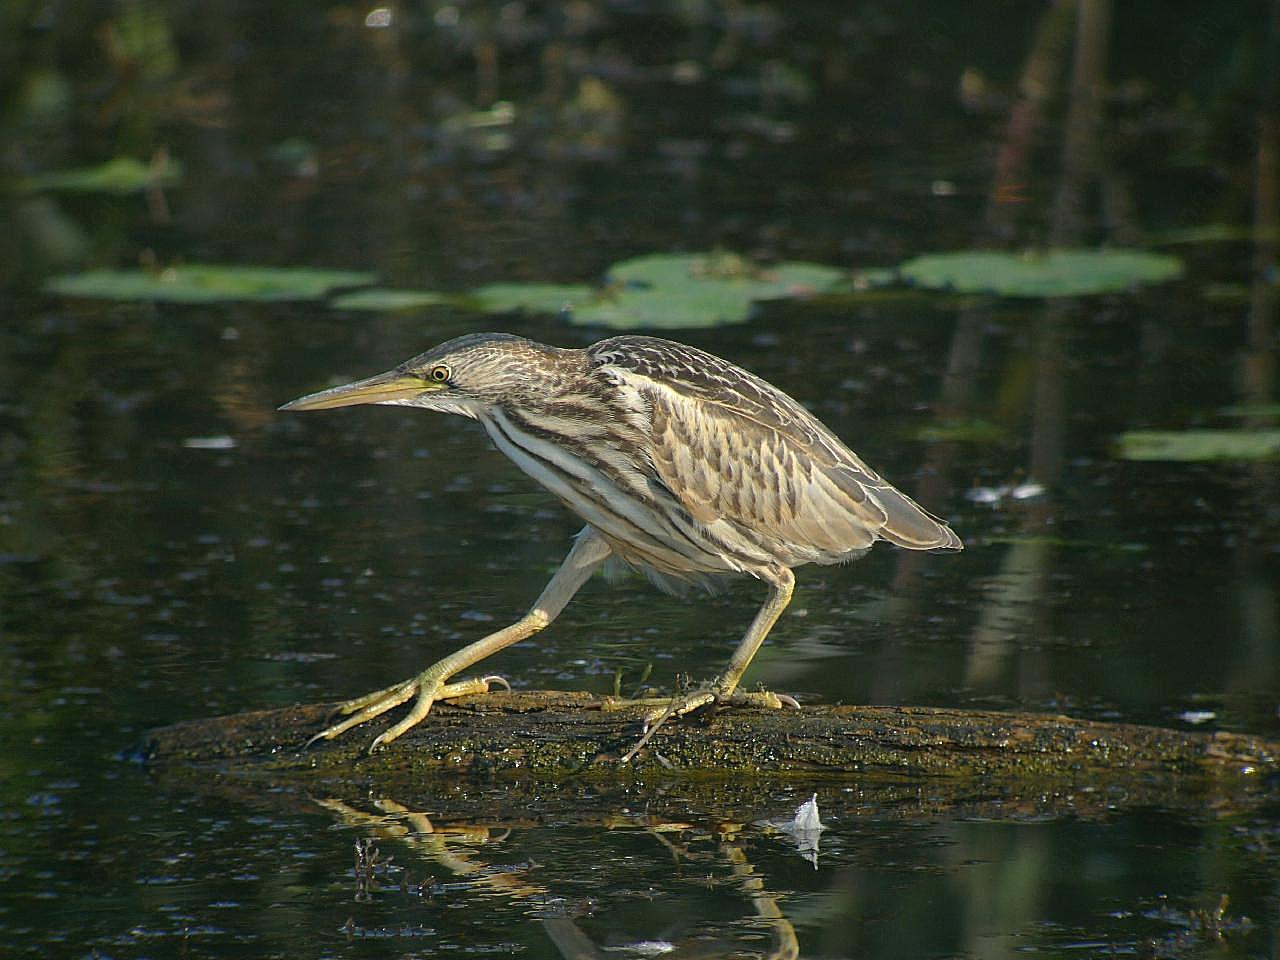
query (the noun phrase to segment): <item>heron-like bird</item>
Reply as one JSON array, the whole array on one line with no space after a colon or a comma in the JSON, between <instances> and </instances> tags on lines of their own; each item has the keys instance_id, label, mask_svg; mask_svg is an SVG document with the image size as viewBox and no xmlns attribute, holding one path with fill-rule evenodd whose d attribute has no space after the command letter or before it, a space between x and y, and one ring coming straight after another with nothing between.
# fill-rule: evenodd
<instances>
[{"instance_id":1,"label":"heron-like bird","mask_svg":"<svg viewBox=\"0 0 1280 960\"><path fill-rule=\"evenodd\" d=\"M344 718L313 738L331 739L413 698L409 713L374 740L371 750L396 739L424 719L435 701L488 690L493 677L452 682L455 675L547 626L595 571L614 557L648 574L659 586L708 582L725 575L746 574L767 583L769 593L720 677L674 700L661 716L680 715L714 702L749 702L778 707L786 701L768 692L738 692L738 683L763 641L792 598L795 567L808 563L833 564L862 556L879 538L910 550L953 551L964 545L950 527L887 482L791 397L748 371L697 348L654 337L620 335L578 350L557 348L508 334L480 333L452 339L382 374L302 397L282 406L281 410L315 410L362 404L398 405L457 414L479 421L497 448L586 522L561 566L523 618L439 660L411 679L340 705Z\"/></svg>"}]
</instances>

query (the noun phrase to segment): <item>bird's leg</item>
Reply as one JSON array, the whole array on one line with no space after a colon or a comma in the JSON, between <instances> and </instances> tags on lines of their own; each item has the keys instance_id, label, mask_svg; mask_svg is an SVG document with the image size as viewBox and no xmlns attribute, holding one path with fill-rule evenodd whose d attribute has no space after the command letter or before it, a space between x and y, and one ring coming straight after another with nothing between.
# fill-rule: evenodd
<instances>
[{"instance_id":1,"label":"bird's leg","mask_svg":"<svg viewBox=\"0 0 1280 960\"><path fill-rule=\"evenodd\" d=\"M746 703L779 708L784 704L777 695L767 692L737 692L739 682L770 631L790 602L794 592L795 580L790 568L781 567L773 572L769 594L734 653L726 670L709 685L715 700L734 703ZM677 716L689 711L678 710ZM699 696L696 691L691 697ZM699 704L689 709L696 709Z\"/></svg>"},{"instance_id":2,"label":"bird's leg","mask_svg":"<svg viewBox=\"0 0 1280 960\"><path fill-rule=\"evenodd\" d=\"M781 567L771 572L769 594L736 649L727 668L720 676L690 693L678 696L646 716L643 738L620 760L626 764L668 720L685 715L713 703L723 702L735 705L751 705L778 708L799 705L793 698L766 691L743 692L736 690L740 680L770 631L791 600L795 583L794 576L788 568Z\"/></svg>"},{"instance_id":3,"label":"bird's leg","mask_svg":"<svg viewBox=\"0 0 1280 960\"><path fill-rule=\"evenodd\" d=\"M395 740L422 720L435 701L474 693L487 692L490 683L501 678L487 677L448 683L449 678L480 661L541 630L556 618L573 596L610 555L610 547L590 527L577 536L574 546L526 615L514 623L452 653L409 680L343 703L338 710L348 718L327 728L308 741L308 745L320 739L333 739L353 727L376 717L416 696L416 701L407 715L372 741L371 750Z\"/></svg>"}]
</instances>

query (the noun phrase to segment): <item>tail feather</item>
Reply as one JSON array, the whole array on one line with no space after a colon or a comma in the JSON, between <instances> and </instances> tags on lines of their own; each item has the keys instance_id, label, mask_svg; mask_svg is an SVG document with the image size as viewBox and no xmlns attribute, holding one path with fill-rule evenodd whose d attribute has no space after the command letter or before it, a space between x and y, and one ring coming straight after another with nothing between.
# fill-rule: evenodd
<instances>
[{"instance_id":1,"label":"tail feather","mask_svg":"<svg viewBox=\"0 0 1280 960\"><path fill-rule=\"evenodd\" d=\"M859 512L874 524L872 528L879 537L906 549L934 551L955 551L963 549L963 543L945 521L925 510L911 498L888 483L857 461L860 469L854 470L845 465L828 471L828 475L856 502L872 501L876 510L869 509L870 504Z\"/></svg>"},{"instance_id":2,"label":"tail feather","mask_svg":"<svg viewBox=\"0 0 1280 960\"><path fill-rule=\"evenodd\" d=\"M945 521L923 509L909 497L891 487L884 490L877 490L875 495L886 511L887 520L879 532L882 538L905 549L936 551L957 551L963 549L963 542Z\"/></svg>"}]
</instances>

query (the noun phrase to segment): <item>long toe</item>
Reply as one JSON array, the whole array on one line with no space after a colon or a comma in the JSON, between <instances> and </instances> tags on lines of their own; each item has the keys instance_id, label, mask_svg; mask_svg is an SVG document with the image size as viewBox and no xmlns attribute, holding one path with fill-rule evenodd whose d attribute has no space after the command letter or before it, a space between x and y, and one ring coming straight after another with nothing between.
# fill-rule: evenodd
<instances>
[{"instance_id":1,"label":"long toe","mask_svg":"<svg viewBox=\"0 0 1280 960\"><path fill-rule=\"evenodd\" d=\"M738 690L723 700L731 706L749 706L776 709L790 708L800 710L800 704L794 697L765 690L751 691L742 691Z\"/></svg>"},{"instance_id":2,"label":"long toe","mask_svg":"<svg viewBox=\"0 0 1280 960\"><path fill-rule=\"evenodd\" d=\"M713 689L700 689L687 694L678 696L667 702L665 706L647 713L643 728L648 731L672 719L682 717L716 703L721 699Z\"/></svg>"},{"instance_id":3,"label":"long toe","mask_svg":"<svg viewBox=\"0 0 1280 960\"><path fill-rule=\"evenodd\" d=\"M505 679L495 676L472 678L447 684L429 669L413 681L418 692L417 700L407 715L374 739L370 747L370 753L400 737L422 721L428 714L436 701L489 692L490 686L496 683L510 689Z\"/></svg>"},{"instance_id":4,"label":"long toe","mask_svg":"<svg viewBox=\"0 0 1280 960\"><path fill-rule=\"evenodd\" d=\"M641 739L619 759L621 764L626 765L652 740L660 728L669 722L712 705L747 706L775 709L790 708L799 709L800 705L792 696L776 694L770 691L720 691L714 684L702 688L666 701L665 705L646 714Z\"/></svg>"},{"instance_id":5,"label":"long toe","mask_svg":"<svg viewBox=\"0 0 1280 960\"><path fill-rule=\"evenodd\" d=\"M443 700L478 694L488 693L493 685L498 685L509 691L511 687L506 679L499 676L490 676L471 678L442 685L435 695L435 700Z\"/></svg>"},{"instance_id":6,"label":"long toe","mask_svg":"<svg viewBox=\"0 0 1280 960\"><path fill-rule=\"evenodd\" d=\"M492 676L473 678L446 684L437 671L429 669L409 680L342 703L335 712L349 714L343 720L326 728L306 742L308 747L320 740L332 740L352 728L375 718L415 697L415 702L407 715L377 737L371 746L371 751L393 741L426 718L435 701L488 692L494 684L511 689L503 678Z\"/></svg>"},{"instance_id":7,"label":"long toe","mask_svg":"<svg viewBox=\"0 0 1280 960\"><path fill-rule=\"evenodd\" d=\"M410 712L403 718L374 739L369 748L370 753L397 739L424 719L430 711L440 687L438 683L433 687L423 687Z\"/></svg>"},{"instance_id":8,"label":"long toe","mask_svg":"<svg viewBox=\"0 0 1280 960\"><path fill-rule=\"evenodd\" d=\"M358 697L347 700L338 705L334 712L347 716L362 712L369 708L389 704L376 712L368 715L365 719L369 719L390 708L404 702L416 691L417 677L407 681L403 681Z\"/></svg>"},{"instance_id":9,"label":"long toe","mask_svg":"<svg viewBox=\"0 0 1280 960\"><path fill-rule=\"evenodd\" d=\"M339 736L351 728L366 722L405 702L417 692L416 679L378 691L374 694L348 701L340 706L339 711L350 714L347 718L326 728L308 740L307 748L319 740L329 740Z\"/></svg>"}]
</instances>

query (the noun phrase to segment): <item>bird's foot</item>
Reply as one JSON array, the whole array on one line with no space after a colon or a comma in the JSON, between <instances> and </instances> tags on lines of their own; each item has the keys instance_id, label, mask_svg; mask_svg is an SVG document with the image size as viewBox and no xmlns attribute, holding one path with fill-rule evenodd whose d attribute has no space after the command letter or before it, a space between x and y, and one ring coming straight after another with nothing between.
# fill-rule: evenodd
<instances>
[{"instance_id":1,"label":"bird's foot","mask_svg":"<svg viewBox=\"0 0 1280 960\"><path fill-rule=\"evenodd\" d=\"M436 701L488 692L495 683L509 690L510 686L503 677L489 676L448 683L431 667L422 673L408 680L342 703L336 708L335 713L346 715L345 719L326 728L308 740L305 746L309 747L317 741L334 739L352 728L377 717L416 696L415 702L407 715L374 739L370 746L370 752L398 738L425 718Z\"/></svg>"},{"instance_id":2,"label":"bird's foot","mask_svg":"<svg viewBox=\"0 0 1280 960\"><path fill-rule=\"evenodd\" d=\"M731 695L722 701L732 706L752 706L773 709L781 709L785 708L800 709L800 704L794 697L765 690L747 691L735 690Z\"/></svg>"},{"instance_id":3,"label":"bird's foot","mask_svg":"<svg viewBox=\"0 0 1280 960\"><path fill-rule=\"evenodd\" d=\"M643 736L619 761L624 765L637 755L652 739L661 727L671 720L679 718L714 705L723 704L731 706L752 706L776 709L787 707L799 709L801 705L793 697L764 690L755 691L723 690L714 682L664 702L661 708L653 710L644 717Z\"/></svg>"},{"instance_id":4,"label":"bird's foot","mask_svg":"<svg viewBox=\"0 0 1280 960\"><path fill-rule=\"evenodd\" d=\"M750 706L773 709L791 708L799 709L800 705L793 697L764 690L752 691L734 690L726 694L721 692L714 686L707 686L676 697L668 702L660 709L652 710L645 718L644 727L645 733L671 719L685 716L707 707L722 704L730 706Z\"/></svg>"}]
</instances>

